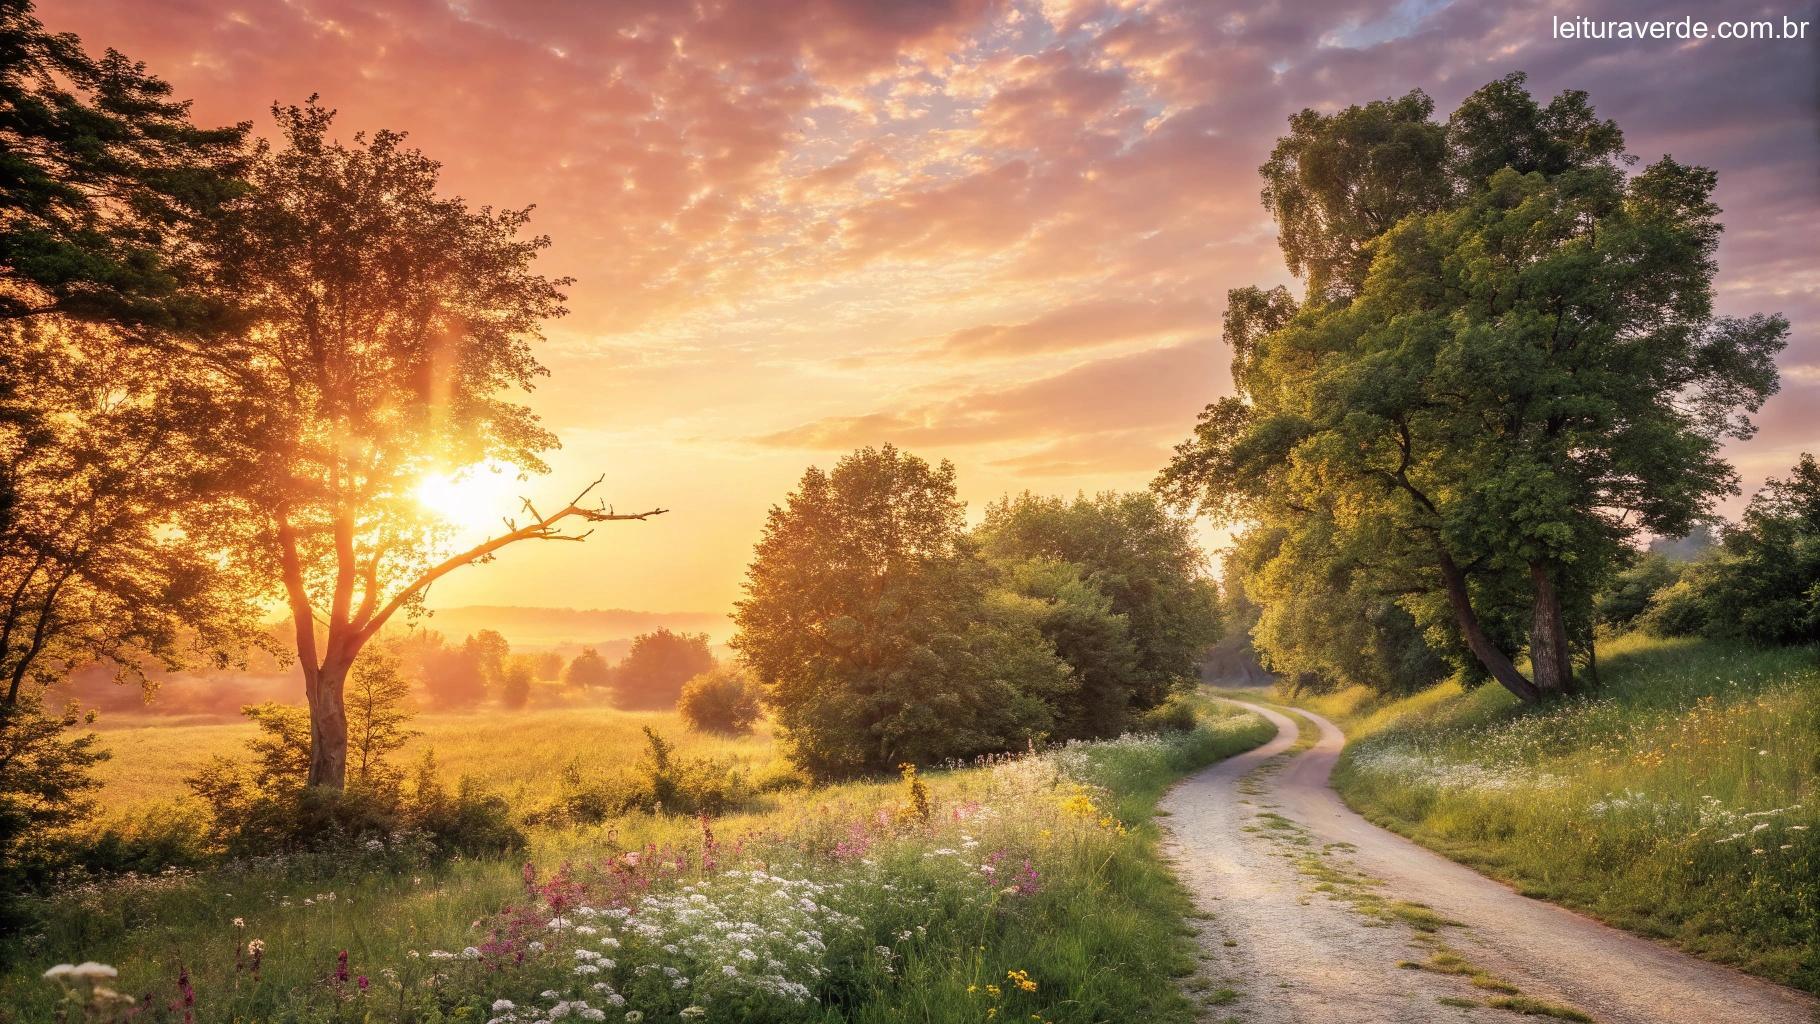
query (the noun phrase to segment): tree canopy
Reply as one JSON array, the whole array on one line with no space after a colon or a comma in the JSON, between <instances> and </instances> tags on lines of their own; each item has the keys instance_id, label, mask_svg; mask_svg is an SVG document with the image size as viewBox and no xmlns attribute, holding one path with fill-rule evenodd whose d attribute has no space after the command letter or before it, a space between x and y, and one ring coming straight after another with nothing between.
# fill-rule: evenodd
<instances>
[{"instance_id":1,"label":"tree canopy","mask_svg":"<svg viewBox=\"0 0 1820 1024\"><path fill-rule=\"evenodd\" d=\"M1297 307L1284 295L1243 290L1233 295L1227 324L1238 394L1210 405L1157 484L1165 495L1229 521L1248 521L1354 553L1347 590L1363 585L1434 625L1436 597L1445 599L1453 634L1489 674L1526 700L1565 690L1573 683L1572 648L1590 641L1592 595L1642 531L1678 535L1737 483L1719 448L1724 438L1750 436L1749 417L1777 387L1773 356L1783 346L1788 324L1776 316L1716 317L1711 308L1719 223L1712 172L1666 158L1628 176L1617 126L1596 120L1583 94L1567 92L1544 108L1529 98L1519 74L1488 85L1463 103L1446 126L1446 202L1432 210L1426 183L1396 221L1361 243L1370 260L1356 287L1320 287L1306 252L1350 251L1321 227L1284 228L1289 266L1308 275L1310 295ZM1347 138L1364 115L1357 108L1337 115L1298 114L1290 137L1306 148ZM1377 190L1376 168L1360 164L1327 169L1359 180L1326 188ZM1513 666L1514 638L1526 638L1535 679ZM1509 622L1513 600L1529 606L1527 623Z\"/></svg>"}]
</instances>

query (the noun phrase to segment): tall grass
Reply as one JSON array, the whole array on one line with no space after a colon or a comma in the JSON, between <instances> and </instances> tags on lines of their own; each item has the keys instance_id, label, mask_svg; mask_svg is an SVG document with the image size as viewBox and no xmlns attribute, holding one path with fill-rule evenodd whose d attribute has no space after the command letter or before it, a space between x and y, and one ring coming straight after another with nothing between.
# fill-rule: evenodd
<instances>
[{"instance_id":1,"label":"tall grass","mask_svg":"<svg viewBox=\"0 0 1820 1024\"><path fill-rule=\"evenodd\" d=\"M119 968L118 988L153 1009L143 1020L182 1020L180 977L194 989L197 1019L260 1021L487 1021L495 1000L549 1006L546 991L608 1009L608 992L655 1024L699 1004L707 1020L981 1021L995 1008L1000 1021L1192 1020L1174 979L1197 966L1184 936L1188 900L1155 855L1154 803L1179 774L1264 741L1271 729L1257 716L1204 707L1199 729L1167 738L1131 738L925 773L927 818L916 814L904 782L864 782L771 795L755 809L707 821L641 812L593 827L537 828L529 862L471 861L402 870L381 851L289 857L201 873L115 880L65 888L43 903L18 965L0 978L0 1022L51 1020L58 992L37 975L54 962L103 961ZM785 948L776 937L754 939L779 966L732 978L726 943L707 942L717 927L745 935L815 936ZM473 768L484 777L524 772L518 748L476 741ZM565 878L599 910L644 908L639 925L593 918L584 942ZM775 754L763 736L732 744L756 761ZM797 912L774 902L783 890L812 898L817 910ZM608 964L599 974L576 975L577 948ZM815 999L794 1003L783 982L802 983ZM251 971L247 943L264 943L258 974ZM666 967L691 984L671 990ZM689 914L697 895L710 910ZM336 976L344 949L349 977Z\"/></svg>"},{"instance_id":2,"label":"tall grass","mask_svg":"<svg viewBox=\"0 0 1820 1024\"><path fill-rule=\"evenodd\" d=\"M1579 907L1622 926L1676 941L1691 951L1812 991L1820 991L1820 655L1814 648L1762 649L1694 640L1659 640L1631 634L1600 648L1600 689L1549 708L1526 709L1494 685L1467 692L1450 683L1403 700L1376 700L1360 689L1303 702L1342 721L1353 740L1336 771L1335 784L1348 802L1372 819L1539 896Z\"/></svg>"}]
</instances>

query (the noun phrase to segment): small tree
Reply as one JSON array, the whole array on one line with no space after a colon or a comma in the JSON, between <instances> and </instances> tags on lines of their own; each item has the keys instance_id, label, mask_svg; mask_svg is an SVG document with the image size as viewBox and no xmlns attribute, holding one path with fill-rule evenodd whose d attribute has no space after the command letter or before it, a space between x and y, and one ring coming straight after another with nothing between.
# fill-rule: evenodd
<instances>
[{"instance_id":1,"label":"small tree","mask_svg":"<svg viewBox=\"0 0 1820 1024\"><path fill-rule=\"evenodd\" d=\"M561 286L530 269L548 239L521 236L529 211L470 210L461 200L437 195L439 167L392 132L355 135L352 147L330 139L333 113L311 104L274 110L284 145L259 148L250 173L252 192L231 206L215 247L226 289L245 310L235 373L252 399L244 429L256 468L237 479L237 499L212 538L259 578L282 581L311 713L311 784L339 790L345 783L347 755L346 677L365 646L397 613L414 614L431 584L463 566L489 561L508 545L527 540L581 540L568 523L645 519L663 510L627 515L584 503L592 485L549 515L529 503L491 539L451 553L449 528L427 519L413 496L424 477L492 459L541 473L541 455L555 440L514 397L544 371L530 352L543 320L563 314Z\"/></svg>"},{"instance_id":2,"label":"small tree","mask_svg":"<svg viewBox=\"0 0 1820 1024\"><path fill-rule=\"evenodd\" d=\"M611 680L611 669L605 658L601 656L595 648L586 647L564 668L562 678L564 685L572 688L591 689L607 687Z\"/></svg>"},{"instance_id":3,"label":"small tree","mask_svg":"<svg viewBox=\"0 0 1820 1024\"><path fill-rule=\"evenodd\" d=\"M511 653L509 643L503 635L491 629L482 629L466 638L463 647L475 659L487 688L493 692L500 692L505 680L507 663Z\"/></svg>"},{"instance_id":4,"label":"small tree","mask_svg":"<svg viewBox=\"0 0 1820 1024\"><path fill-rule=\"evenodd\" d=\"M687 680L713 667L714 661L707 634L676 633L665 627L636 637L626 659L612 671L610 684L616 706L629 709L658 709L674 707Z\"/></svg>"},{"instance_id":5,"label":"small tree","mask_svg":"<svg viewBox=\"0 0 1820 1024\"><path fill-rule=\"evenodd\" d=\"M465 708L479 704L486 697L486 679L476 653L466 646L452 647L439 644L425 652L422 658L422 671L425 690L437 706L447 708Z\"/></svg>"},{"instance_id":6,"label":"small tree","mask_svg":"<svg viewBox=\"0 0 1820 1024\"><path fill-rule=\"evenodd\" d=\"M514 710L521 710L528 705L533 684L533 662L520 656L508 659L502 670L503 678L499 689L501 706Z\"/></svg>"},{"instance_id":7,"label":"small tree","mask_svg":"<svg viewBox=\"0 0 1820 1024\"><path fill-rule=\"evenodd\" d=\"M759 693L739 666L722 664L696 676L684 683L676 709L691 728L699 731L738 734L748 732L759 717Z\"/></svg>"},{"instance_id":8,"label":"small tree","mask_svg":"<svg viewBox=\"0 0 1820 1024\"><path fill-rule=\"evenodd\" d=\"M389 758L420 733L407 727L412 715L409 703L409 685L400 671L398 658L389 651L371 652L356 665L351 673L347 697L349 732L349 767L351 784L370 791L391 793L397 791L403 772L390 762Z\"/></svg>"}]
</instances>

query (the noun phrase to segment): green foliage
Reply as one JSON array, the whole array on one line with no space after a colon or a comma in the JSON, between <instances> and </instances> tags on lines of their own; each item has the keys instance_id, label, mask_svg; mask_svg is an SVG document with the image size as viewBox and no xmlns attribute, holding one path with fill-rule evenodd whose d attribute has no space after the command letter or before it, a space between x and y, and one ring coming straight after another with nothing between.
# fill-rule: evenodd
<instances>
[{"instance_id":1,"label":"green foliage","mask_svg":"<svg viewBox=\"0 0 1820 1024\"><path fill-rule=\"evenodd\" d=\"M1804 454L1787 478L1771 479L1753 499L1740 524L1725 531L1718 555L1689 576L1707 609L1705 631L1717 635L1736 635L1762 643L1809 643L1820 641L1820 465L1811 454Z\"/></svg>"},{"instance_id":2,"label":"green foliage","mask_svg":"<svg viewBox=\"0 0 1820 1024\"><path fill-rule=\"evenodd\" d=\"M1307 279L1310 296L1344 296L1357 290L1370 266L1372 241L1406 217L1438 210L1450 198L1445 166L1448 154L1448 135L1430 119L1434 102L1418 89L1399 99L1376 101L1325 115L1309 108L1291 116L1289 134L1279 139L1268 162L1259 169L1265 183L1261 199L1279 224L1279 243L1290 272Z\"/></svg>"},{"instance_id":3,"label":"green foliage","mask_svg":"<svg viewBox=\"0 0 1820 1024\"><path fill-rule=\"evenodd\" d=\"M699 731L739 734L748 732L759 717L759 691L738 665L718 665L694 677L684 684L677 706L678 712L690 727Z\"/></svg>"},{"instance_id":4,"label":"green foliage","mask_svg":"<svg viewBox=\"0 0 1820 1024\"><path fill-rule=\"evenodd\" d=\"M225 310L206 293L213 269L194 243L212 211L241 191L249 124L206 130L191 123L188 102L171 99L171 87L122 54L89 55L73 35L48 33L32 13L30 0L4 0L0 5L0 119L0 206L8 212L0 225L0 313L7 321L53 314L140 331L178 328L201 334L217 326Z\"/></svg>"},{"instance_id":5,"label":"green foliage","mask_svg":"<svg viewBox=\"0 0 1820 1024\"><path fill-rule=\"evenodd\" d=\"M1136 716L1132 723L1132 732L1161 734L1168 733L1187 733L1195 729L1198 721L1194 704L1178 695Z\"/></svg>"},{"instance_id":6,"label":"green foliage","mask_svg":"<svg viewBox=\"0 0 1820 1024\"><path fill-rule=\"evenodd\" d=\"M1634 564L1616 573L1597 601L1598 621L1620 628L1628 627L1651 606L1652 601L1658 594L1678 581L1681 576L1681 568L1665 556L1658 554L1644 554Z\"/></svg>"},{"instance_id":7,"label":"green foliage","mask_svg":"<svg viewBox=\"0 0 1820 1024\"><path fill-rule=\"evenodd\" d=\"M615 706L627 709L665 709L675 707L686 681L714 667L708 635L673 632L665 627L635 637L626 658L612 670L610 685Z\"/></svg>"},{"instance_id":8,"label":"green foliage","mask_svg":"<svg viewBox=\"0 0 1820 1024\"><path fill-rule=\"evenodd\" d=\"M1266 203L1277 214L1287 260L1311 285L1303 306L1251 290L1234 293L1229 331L1240 394L1211 405L1156 486L1174 502L1282 532L1284 565L1259 564L1252 572L1281 576L1324 565L1325 587L1369 606L1393 601L1427 632L1433 650L1469 649L1485 670L1527 700L1571 688L1570 650L1590 638L1593 601L1639 532L1682 534L1736 483L1720 452L1724 439L1750 436L1748 417L1777 386L1773 359L1788 331L1780 316L1715 317L1711 298L1718 228L1713 172L1665 158L1627 178L1617 127L1594 118L1583 94L1568 92L1541 107L1514 75L1476 91L1447 122L1444 166L1429 148L1393 140L1435 137L1424 96L1325 116L1298 114L1266 173ZM1285 663L1337 663L1359 649L1334 622L1270 635L1264 622L1253 638L1268 657L1285 640L1327 648L1325 658L1285 649ZM1527 634L1536 681L1518 674L1509 654ZM1339 204L1387 193L1380 222ZM1382 144L1398 157L1382 166L1361 156ZM1246 579L1255 599L1267 588Z\"/></svg>"},{"instance_id":9,"label":"green foliage","mask_svg":"<svg viewBox=\"0 0 1820 1024\"><path fill-rule=\"evenodd\" d=\"M85 719L73 705L59 714L46 711L37 692L26 692L10 703L0 704L0 935L11 931L20 911L13 901L43 882L66 861L52 840L56 832L80 821L95 809L91 795L96 786L91 769L108 756L92 733L71 736L68 731Z\"/></svg>"},{"instance_id":10,"label":"green foliage","mask_svg":"<svg viewBox=\"0 0 1820 1024\"><path fill-rule=\"evenodd\" d=\"M1113 598L1084 576L1078 563L1041 558L999 563L997 590L988 600L1005 609L1020 609L1072 672L1072 685L1053 699L1054 739L1107 738L1123 733L1134 711L1142 670L1138 647L1131 634L1129 617L1115 610Z\"/></svg>"},{"instance_id":11,"label":"green foliage","mask_svg":"<svg viewBox=\"0 0 1820 1024\"><path fill-rule=\"evenodd\" d=\"M812 467L782 507L773 507L748 572L746 597L737 604L735 646L761 686L800 768L819 776L888 770L905 761L924 764L1022 746L1053 729L1049 699L1067 689L1069 672L1036 626L1043 608L1012 601L986 602L991 575L968 546L951 464L935 466L888 446L863 449L843 458L831 474Z\"/></svg>"},{"instance_id":12,"label":"green foliage","mask_svg":"<svg viewBox=\"0 0 1820 1024\"><path fill-rule=\"evenodd\" d=\"M1106 622L1091 627L1100 637L1088 643L1078 633L1055 644L1058 652L1098 695L1087 698L1101 707L1117 703L1102 692L1113 685L1127 689L1132 710L1150 709L1197 675L1200 657L1219 637L1217 593L1189 521L1169 514L1155 497L1146 493L1107 493L1069 500L1023 493L989 505L976 535L983 554L995 562L1016 563L1034 559L1070 564L1082 583L1105 597L1102 609L1080 588L1067 595L1077 612L1059 617L1047 631L1059 636L1084 626L1079 615L1123 618L1132 659ZM1078 720L1081 735L1116 735L1120 727L1117 715L1098 721L1090 711ZM1059 594L1066 589L1064 580L1052 580L1048 585Z\"/></svg>"}]
</instances>

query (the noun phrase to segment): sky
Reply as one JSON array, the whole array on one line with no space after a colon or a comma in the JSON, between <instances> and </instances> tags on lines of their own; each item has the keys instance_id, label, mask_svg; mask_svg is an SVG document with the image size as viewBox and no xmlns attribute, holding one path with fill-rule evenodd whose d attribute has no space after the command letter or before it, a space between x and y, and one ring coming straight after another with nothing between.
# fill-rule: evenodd
<instances>
[{"instance_id":1,"label":"sky","mask_svg":"<svg viewBox=\"0 0 1820 1024\"><path fill-rule=\"evenodd\" d=\"M1583 88L1644 163L1666 154L1717 170L1726 231L1720 250L1719 312L1782 312L1794 323L1779 395L1762 411L1758 437L1730 449L1747 493L1820 445L1820 17L1811 2L1701 4L1405 0L1106 0L40 0L45 24L144 61L210 124L247 120L269 134L269 106L320 94L344 133L393 127L444 165L444 187L475 205L536 206L533 227L554 239L540 269L577 280L539 355L551 372L529 401L564 443L527 493L555 500L603 473L602 493L622 510L660 505L673 511L647 523L604 524L585 544L524 544L437 584L430 603L721 611L732 603L765 515L812 464L828 467L850 448L889 441L927 458L952 459L972 510L1011 490L1070 494L1145 486L1206 404L1231 390L1218 322L1228 288L1288 283L1256 174L1289 115L1426 90L1444 115L1477 86L1523 70L1538 97ZM1807 40L1618 41L1554 39L1554 18L1807 19Z\"/></svg>"}]
</instances>

